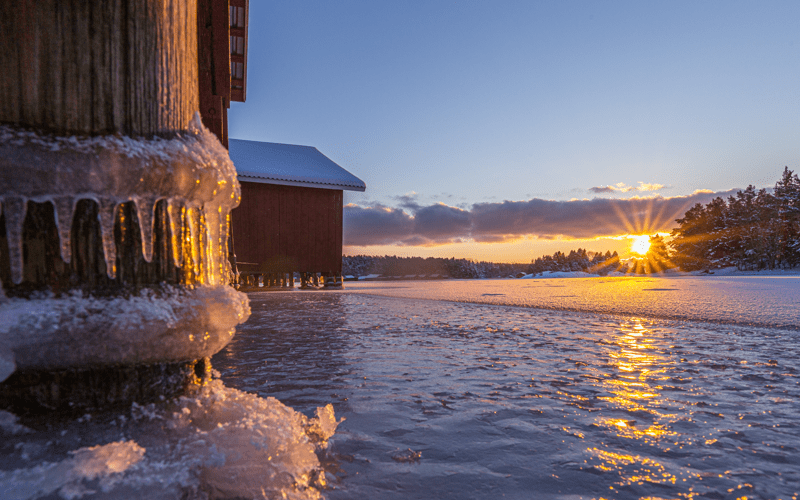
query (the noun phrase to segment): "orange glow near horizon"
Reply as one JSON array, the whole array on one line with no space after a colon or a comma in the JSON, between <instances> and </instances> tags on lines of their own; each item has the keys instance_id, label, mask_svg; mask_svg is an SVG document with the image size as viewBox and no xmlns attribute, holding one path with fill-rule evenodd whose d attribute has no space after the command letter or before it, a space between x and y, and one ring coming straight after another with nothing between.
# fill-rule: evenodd
<instances>
[{"instance_id":1,"label":"orange glow near horizon","mask_svg":"<svg viewBox=\"0 0 800 500\"><path fill-rule=\"evenodd\" d=\"M622 256L630 252L630 245L626 236L590 239L547 239L531 237L523 237L513 241L493 243L482 243L471 241L434 246L408 246L394 245L352 246L344 245L343 255L371 255L375 256L394 255L405 257L435 257L465 259L501 263L529 263L534 259L560 251L565 253L582 248L588 251L605 253L606 251L617 252Z\"/></svg>"},{"instance_id":2,"label":"orange glow near horizon","mask_svg":"<svg viewBox=\"0 0 800 500\"><path fill-rule=\"evenodd\" d=\"M470 241L433 246L404 246L400 245L344 246L343 254L348 256L359 255L369 255L376 256L393 255L405 257L434 257L463 259L501 263L529 263L534 259L560 251L565 253L582 248L592 252L617 252L622 259L633 257L640 258L643 254L635 253L631 247L631 239L642 238L649 243L649 235L624 234L619 236L590 239L577 239L565 238L547 239L531 237L523 237L512 241L492 243L482 243ZM663 237L669 240L669 233L658 233Z\"/></svg>"}]
</instances>

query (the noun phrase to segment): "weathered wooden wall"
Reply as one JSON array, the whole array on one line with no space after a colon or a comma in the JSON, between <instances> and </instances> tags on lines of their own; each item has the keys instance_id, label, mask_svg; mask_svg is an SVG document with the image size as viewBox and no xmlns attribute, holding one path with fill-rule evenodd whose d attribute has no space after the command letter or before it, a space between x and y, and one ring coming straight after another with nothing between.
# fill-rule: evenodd
<instances>
[{"instance_id":1,"label":"weathered wooden wall","mask_svg":"<svg viewBox=\"0 0 800 500\"><path fill-rule=\"evenodd\" d=\"M199 97L200 111L204 125L217 136L221 143L227 148L227 110L230 105L231 82L230 73L229 5L227 0L197 0L198 69Z\"/></svg>"},{"instance_id":2,"label":"weathered wooden wall","mask_svg":"<svg viewBox=\"0 0 800 500\"><path fill-rule=\"evenodd\" d=\"M341 275L342 255L342 228L343 196L341 190L320 189L245 182L241 182L242 196L240 206L232 211L232 230L237 262L258 265L243 264L239 266L242 273L302 272Z\"/></svg>"},{"instance_id":3,"label":"weathered wooden wall","mask_svg":"<svg viewBox=\"0 0 800 500\"><path fill-rule=\"evenodd\" d=\"M198 108L197 23L195 1L158 0L20 0L0 2L0 122L61 134L98 135L112 133L134 136L166 135L185 129Z\"/></svg>"}]
</instances>

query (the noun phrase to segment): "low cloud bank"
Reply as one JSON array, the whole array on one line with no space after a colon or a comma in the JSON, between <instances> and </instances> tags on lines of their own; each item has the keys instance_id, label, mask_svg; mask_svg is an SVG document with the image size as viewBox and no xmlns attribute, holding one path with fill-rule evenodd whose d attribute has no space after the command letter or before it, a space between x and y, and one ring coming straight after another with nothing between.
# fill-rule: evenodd
<instances>
[{"instance_id":1,"label":"low cloud bank","mask_svg":"<svg viewBox=\"0 0 800 500\"><path fill-rule=\"evenodd\" d=\"M432 246L469 240L484 242L511 241L528 236L550 239L558 237L581 239L614 236L621 234L667 232L676 226L675 219L682 217L687 210L697 203L706 204L717 196L725 197L735 194L737 189L723 192L699 191L687 196L665 197L660 196L623 199L603 199L560 201L537 199L476 204L467 210L439 203L427 206L421 206L409 200L402 209L382 206L364 207L351 204L344 207L344 246L366 246L379 245Z\"/></svg>"}]
</instances>

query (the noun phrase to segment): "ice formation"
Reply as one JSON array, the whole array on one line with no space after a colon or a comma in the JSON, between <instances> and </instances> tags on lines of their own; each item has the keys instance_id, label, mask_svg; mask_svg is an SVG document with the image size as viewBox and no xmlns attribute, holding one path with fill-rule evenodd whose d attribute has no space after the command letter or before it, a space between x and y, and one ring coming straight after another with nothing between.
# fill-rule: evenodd
<instances>
[{"instance_id":1,"label":"ice formation","mask_svg":"<svg viewBox=\"0 0 800 500\"><path fill-rule=\"evenodd\" d=\"M230 211L239 204L240 190L235 171L224 147L203 125L197 113L186 131L168 139L156 137L149 139L112 136L77 138L44 135L0 125L0 208L5 218L12 281L18 285L23 280L23 252L22 233L28 201L53 203L62 261L71 262L71 231L77 202L88 198L98 203L98 216L107 275L116 277L117 249L114 232L120 204L133 201L141 235L142 256L148 263L153 259L155 206L165 199L175 266L192 266L198 287L157 287L126 296L95 297L79 290L57 296L41 294L24 299L0 300L0 381L4 380L16 369L56 369L114 364L138 364L196 359L214 354L231 340L236 325L248 319L249 309L246 296L227 287L230 273L227 244L227 225ZM184 237L192 239L185 246Z\"/></svg>"},{"instance_id":2,"label":"ice formation","mask_svg":"<svg viewBox=\"0 0 800 500\"><path fill-rule=\"evenodd\" d=\"M62 257L66 263L71 259L70 227L76 204L81 198L97 201L108 276L115 277L114 216L120 203L131 201L135 204L141 233L144 260L152 260L154 208L159 200L167 200L171 226L175 227L181 213L186 213L191 221L193 235L203 236L204 242L196 244L191 256L195 268L201 271L200 282L211 285L224 283L228 276L227 233L222 227L232 209L239 204L240 192L235 169L225 149L213 134L203 126L199 114L195 115L186 132L169 139L156 137L149 139L110 135L84 138L49 136L0 125L0 201L5 215L12 280L16 285L22 281L23 258L22 249L22 229L28 201L52 203L55 209Z\"/></svg>"},{"instance_id":3,"label":"ice formation","mask_svg":"<svg viewBox=\"0 0 800 500\"><path fill-rule=\"evenodd\" d=\"M319 499L324 480L316 453L326 447L338 424L331 405L317 409L317 417L310 419L272 398L263 398L226 387L218 380L213 380L195 395L182 397L169 404L140 406L134 404L130 418L119 417L117 431L126 436L121 440L79 448L66 456L20 457L27 466L0 472L0 489L6 499L27 500L54 494L70 499L85 498L244 498ZM51 447L51 442L41 446L35 433L21 435L19 448L41 449ZM102 442L102 432L97 435L82 435L82 442Z\"/></svg>"},{"instance_id":4,"label":"ice formation","mask_svg":"<svg viewBox=\"0 0 800 500\"><path fill-rule=\"evenodd\" d=\"M0 382L8 377L16 368L54 370L77 366L86 367L111 364L142 364L196 359L213 355L228 343L234 334L236 325L245 321L250 313L247 296L225 285L188 288L163 286L157 289L144 289L131 296L96 297L77 291L58 297L48 296L26 299L11 298L0 304Z\"/></svg>"}]
</instances>

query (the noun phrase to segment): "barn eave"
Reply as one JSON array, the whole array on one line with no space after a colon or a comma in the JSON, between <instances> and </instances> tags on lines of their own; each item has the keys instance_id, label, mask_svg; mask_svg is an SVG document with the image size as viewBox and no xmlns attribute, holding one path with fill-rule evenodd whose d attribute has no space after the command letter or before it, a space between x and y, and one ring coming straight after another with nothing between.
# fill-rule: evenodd
<instances>
[{"instance_id":1,"label":"barn eave","mask_svg":"<svg viewBox=\"0 0 800 500\"><path fill-rule=\"evenodd\" d=\"M363 192L367 189L365 185L355 185L335 183L329 183L299 179L295 180L291 179L252 175L239 173L238 178L240 182L250 182L272 184L323 189L346 190Z\"/></svg>"}]
</instances>

